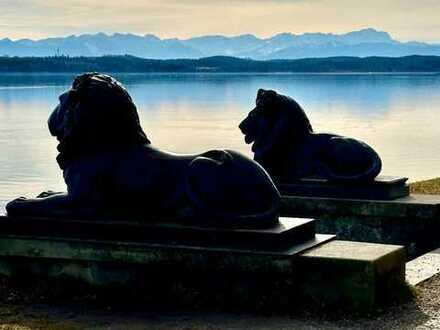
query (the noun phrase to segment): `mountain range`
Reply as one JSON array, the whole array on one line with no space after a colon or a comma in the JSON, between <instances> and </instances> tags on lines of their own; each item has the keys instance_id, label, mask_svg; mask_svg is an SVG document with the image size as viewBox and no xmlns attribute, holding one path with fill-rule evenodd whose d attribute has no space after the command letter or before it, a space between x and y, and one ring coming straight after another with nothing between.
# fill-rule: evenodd
<instances>
[{"instance_id":1,"label":"mountain range","mask_svg":"<svg viewBox=\"0 0 440 330\"><path fill-rule=\"evenodd\" d=\"M8 38L0 39L0 56L15 56L24 57L31 56L40 57L62 55L75 57L80 56L129 55L145 58L156 59L199 58L213 56L230 56L260 60L312 58L317 58L341 56L352 56L363 57L374 56L397 57L412 55L433 55L440 56L440 44L433 44L418 42L401 42L392 38L389 33L369 28L343 34L323 33L307 33L301 34L283 33L267 38L259 38L251 34L229 37L220 35L195 37L188 39L161 39L152 34L142 35L116 33L111 35L101 33L36 40L22 39L14 41Z\"/></svg>"}]
</instances>

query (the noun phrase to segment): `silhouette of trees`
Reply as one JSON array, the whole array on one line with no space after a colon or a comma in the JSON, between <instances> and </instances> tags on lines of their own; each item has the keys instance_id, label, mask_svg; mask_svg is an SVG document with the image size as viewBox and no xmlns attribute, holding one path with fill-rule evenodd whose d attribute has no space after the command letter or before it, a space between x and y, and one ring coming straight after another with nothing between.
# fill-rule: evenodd
<instances>
[{"instance_id":1,"label":"silhouette of trees","mask_svg":"<svg viewBox=\"0 0 440 330\"><path fill-rule=\"evenodd\" d=\"M359 72L440 72L440 56L409 56L396 58L384 57L369 57L365 58L349 57L314 58L294 60L281 60L259 61L248 59L220 56L196 59L151 60L126 55L124 56L82 57L56 56L52 57L0 57L0 72L6 73L27 72L43 72L76 73L89 71L110 72L136 72L140 73L169 72L258 72L262 73L269 72L326 73Z\"/></svg>"}]
</instances>

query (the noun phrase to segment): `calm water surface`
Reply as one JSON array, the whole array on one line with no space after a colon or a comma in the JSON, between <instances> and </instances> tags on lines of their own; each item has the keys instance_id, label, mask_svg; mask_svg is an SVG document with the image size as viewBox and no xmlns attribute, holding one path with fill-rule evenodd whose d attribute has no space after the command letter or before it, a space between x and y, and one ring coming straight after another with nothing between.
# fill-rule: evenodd
<instances>
[{"instance_id":1,"label":"calm water surface","mask_svg":"<svg viewBox=\"0 0 440 330\"><path fill-rule=\"evenodd\" d=\"M143 127L153 144L163 149L183 153L199 152L211 148L232 148L251 155L249 148L244 142L237 125L253 106L256 92L259 87L276 89L293 97L304 107L316 131L334 132L359 138L367 142L377 150L383 159L383 174L407 176L412 181L440 176L440 76L432 75L292 75L288 74L248 75L231 74L183 75L174 74L158 75L131 74L127 75L116 75L127 87L138 107ZM65 190L60 171L55 161L56 151L56 142L48 133L46 121L49 114L56 104L58 95L70 86L74 75L0 75L0 211L6 201L21 195L32 196L46 189Z\"/></svg>"}]
</instances>

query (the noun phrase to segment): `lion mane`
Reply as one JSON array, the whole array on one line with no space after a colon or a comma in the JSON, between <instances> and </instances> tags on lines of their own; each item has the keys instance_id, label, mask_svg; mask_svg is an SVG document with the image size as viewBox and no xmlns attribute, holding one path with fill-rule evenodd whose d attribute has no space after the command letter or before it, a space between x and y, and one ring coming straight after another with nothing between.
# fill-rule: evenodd
<instances>
[{"instance_id":1,"label":"lion mane","mask_svg":"<svg viewBox=\"0 0 440 330\"><path fill-rule=\"evenodd\" d=\"M117 147L127 147L131 145L146 144L151 144L140 124L136 107L127 91L117 80L110 76L97 73L88 73L76 77L71 88L64 97L58 108L49 119L49 131L56 136L54 116L62 116L63 131L58 148L59 153L57 160L62 169L66 168L71 160L83 155L94 153Z\"/></svg>"}]
</instances>

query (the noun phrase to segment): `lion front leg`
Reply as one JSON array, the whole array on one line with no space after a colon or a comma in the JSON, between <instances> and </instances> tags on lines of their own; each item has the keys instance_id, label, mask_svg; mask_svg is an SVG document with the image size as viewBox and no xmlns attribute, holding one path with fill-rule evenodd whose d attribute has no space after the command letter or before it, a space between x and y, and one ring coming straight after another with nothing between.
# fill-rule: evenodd
<instances>
[{"instance_id":1,"label":"lion front leg","mask_svg":"<svg viewBox=\"0 0 440 330\"><path fill-rule=\"evenodd\" d=\"M31 198L21 197L13 200L6 205L6 209L8 216L27 217L52 217L65 215L72 206L69 196L65 193L59 193L45 196L46 192L39 195L44 197Z\"/></svg>"},{"instance_id":2,"label":"lion front leg","mask_svg":"<svg viewBox=\"0 0 440 330\"><path fill-rule=\"evenodd\" d=\"M21 197L13 200L6 205L6 209L8 216L26 217L74 218L80 218L89 216L92 212L90 201L92 197L94 182L91 175L86 171L82 171L72 166L70 170L66 170L64 174L68 193L48 191L43 192L35 198L29 198Z\"/></svg>"},{"instance_id":3,"label":"lion front leg","mask_svg":"<svg viewBox=\"0 0 440 330\"><path fill-rule=\"evenodd\" d=\"M38 198L44 198L56 195L63 194L65 193L63 192L57 192L50 190L46 190L48 191L44 191L40 193L40 194L35 197Z\"/></svg>"}]
</instances>

